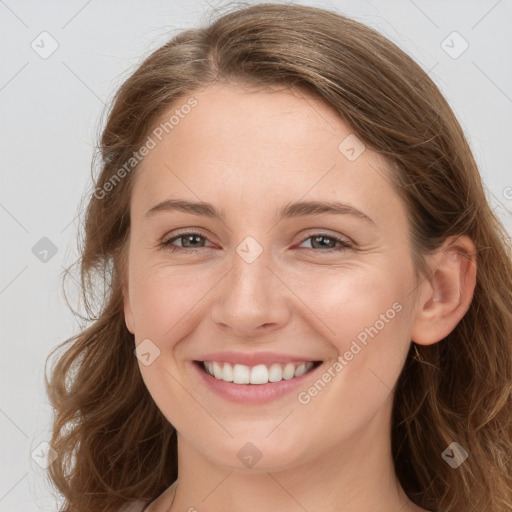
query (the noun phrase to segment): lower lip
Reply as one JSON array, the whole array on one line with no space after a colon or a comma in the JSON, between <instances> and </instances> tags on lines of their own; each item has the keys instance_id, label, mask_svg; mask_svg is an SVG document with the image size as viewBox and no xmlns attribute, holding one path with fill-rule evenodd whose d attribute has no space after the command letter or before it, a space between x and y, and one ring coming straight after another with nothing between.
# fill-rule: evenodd
<instances>
[{"instance_id":1,"label":"lower lip","mask_svg":"<svg viewBox=\"0 0 512 512\"><path fill-rule=\"evenodd\" d=\"M263 384L236 384L217 379L209 374L196 363L192 362L192 365L202 381L211 390L219 396L229 401L240 404L262 404L275 400L304 386L305 382L315 375L323 365L323 363L299 377L295 377L289 380L282 380L278 382Z\"/></svg>"}]
</instances>

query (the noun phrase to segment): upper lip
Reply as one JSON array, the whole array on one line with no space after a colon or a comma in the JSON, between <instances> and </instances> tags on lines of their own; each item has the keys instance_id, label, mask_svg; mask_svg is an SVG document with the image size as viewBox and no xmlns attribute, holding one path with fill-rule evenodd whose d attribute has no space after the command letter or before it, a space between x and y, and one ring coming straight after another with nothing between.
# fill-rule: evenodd
<instances>
[{"instance_id":1,"label":"upper lip","mask_svg":"<svg viewBox=\"0 0 512 512\"><path fill-rule=\"evenodd\" d=\"M241 364L249 366L254 366L260 364L270 365L274 363L303 362L314 361L320 361L317 359L313 359L309 357L303 357L280 353L268 352L247 353L239 352L216 352L207 354L198 359L200 361L206 361L227 362L233 364Z\"/></svg>"}]
</instances>

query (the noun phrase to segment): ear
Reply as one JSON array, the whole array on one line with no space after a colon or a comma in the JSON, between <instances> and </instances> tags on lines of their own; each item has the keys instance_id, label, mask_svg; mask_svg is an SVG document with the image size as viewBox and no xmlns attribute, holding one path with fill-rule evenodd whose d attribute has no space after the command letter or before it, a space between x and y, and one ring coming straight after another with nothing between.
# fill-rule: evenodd
<instances>
[{"instance_id":1,"label":"ear","mask_svg":"<svg viewBox=\"0 0 512 512\"><path fill-rule=\"evenodd\" d=\"M133 314L130 303L128 289L127 284L123 289L123 297L124 309L125 323L128 329L131 334L135 334Z\"/></svg>"},{"instance_id":2,"label":"ear","mask_svg":"<svg viewBox=\"0 0 512 512\"><path fill-rule=\"evenodd\" d=\"M446 337L456 327L467 311L472 300L476 282L476 252L474 244L469 237L465 236L449 237L440 249L426 258L431 272L420 285L416 307L415 318L412 329L411 336L413 342L420 345L428 345L436 343Z\"/></svg>"}]
</instances>

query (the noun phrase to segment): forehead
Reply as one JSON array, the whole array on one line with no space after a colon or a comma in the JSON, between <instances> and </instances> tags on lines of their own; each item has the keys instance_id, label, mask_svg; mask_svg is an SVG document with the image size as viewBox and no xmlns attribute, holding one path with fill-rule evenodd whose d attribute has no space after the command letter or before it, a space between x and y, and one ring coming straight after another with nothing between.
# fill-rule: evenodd
<instances>
[{"instance_id":1,"label":"forehead","mask_svg":"<svg viewBox=\"0 0 512 512\"><path fill-rule=\"evenodd\" d=\"M134 200L145 208L172 192L181 197L185 195L195 200L204 199L217 204L228 203L235 197L239 206L246 206L282 198L315 200L327 198L371 202L384 193L395 193L390 186L383 159L363 145L337 112L325 102L303 88L297 89L279 88L258 90L232 85L216 84L177 100L159 120L160 139L151 132L155 145L144 158L136 173ZM192 99L196 102L194 107L179 110ZM352 145L359 157L346 151Z\"/></svg>"}]
</instances>

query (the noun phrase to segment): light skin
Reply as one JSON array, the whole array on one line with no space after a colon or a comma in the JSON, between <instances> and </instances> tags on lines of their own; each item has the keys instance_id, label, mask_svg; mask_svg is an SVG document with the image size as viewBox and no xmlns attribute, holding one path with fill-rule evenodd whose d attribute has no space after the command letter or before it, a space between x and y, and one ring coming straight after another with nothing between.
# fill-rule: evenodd
<instances>
[{"instance_id":1,"label":"light skin","mask_svg":"<svg viewBox=\"0 0 512 512\"><path fill-rule=\"evenodd\" d=\"M148 154L137 170L131 203L131 226L124 305L126 324L138 344L149 338L161 353L148 367L139 362L142 377L156 404L178 432L179 480L146 509L150 512L195 510L212 512L311 511L377 512L420 511L405 495L394 473L390 439L390 421L394 389L412 340L424 346L438 342L453 330L469 307L475 285L476 265L464 255L474 255L474 245L466 236L447 240L441 250L427 256L430 275L415 277L406 208L391 185L385 161L368 147L352 162L337 147L352 131L330 107L303 90L280 89L252 91L235 84L216 84L193 94L199 104ZM299 403L296 391L262 405L234 404L211 392L191 369L192 361L209 352L226 351L248 352L269 351L295 355L331 367L365 328L374 325L396 302L402 307L323 389L306 404ZM312 214L275 220L280 208L293 201L335 201L357 209L369 218L354 214ZM170 209L145 215L157 204L170 198L209 203L226 214L223 220ZM264 251L250 264L235 251L244 238L251 236ZM236 455L248 441L257 447L262 459L248 469ZM173 246L184 247L189 238L176 238L188 232L198 232L202 236L191 241L188 252L172 252L158 243L174 239ZM317 240L319 236L341 236L353 249L331 238ZM312 379L299 390L306 391L315 383ZM170 112L186 102L187 97L173 105Z\"/></svg>"}]
</instances>

